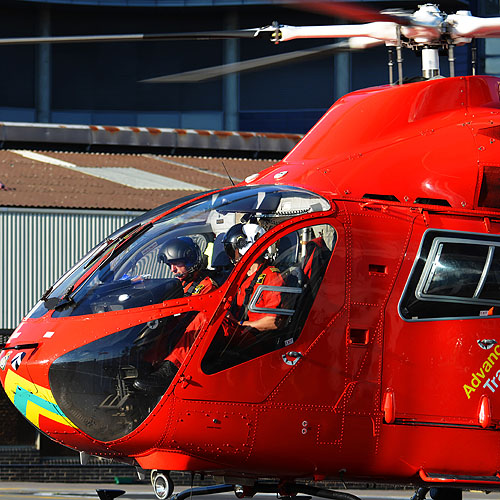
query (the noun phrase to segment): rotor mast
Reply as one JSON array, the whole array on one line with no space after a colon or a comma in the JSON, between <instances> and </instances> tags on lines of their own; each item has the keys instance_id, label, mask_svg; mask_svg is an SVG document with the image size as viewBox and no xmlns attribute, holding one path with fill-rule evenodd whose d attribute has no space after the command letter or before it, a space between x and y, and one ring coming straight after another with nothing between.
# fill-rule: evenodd
<instances>
[{"instance_id":1,"label":"rotor mast","mask_svg":"<svg viewBox=\"0 0 500 500\"><path fill-rule=\"evenodd\" d=\"M443 43L443 31L445 24L445 16L440 10L438 6L433 4L426 4L420 6L413 16L413 22L411 26L401 28L403 34L406 38L404 44L409 47L421 50L422 64L422 76L427 79L440 76L439 50Z\"/></svg>"},{"instance_id":2,"label":"rotor mast","mask_svg":"<svg viewBox=\"0 0 500 500\"><path fill-rule=\"evenodd\" d=\"M422 76L427 79L436 77L440 75L439 52L437 48L425 47L421 49L422 59Z\"/></svg>"}]
</instances>

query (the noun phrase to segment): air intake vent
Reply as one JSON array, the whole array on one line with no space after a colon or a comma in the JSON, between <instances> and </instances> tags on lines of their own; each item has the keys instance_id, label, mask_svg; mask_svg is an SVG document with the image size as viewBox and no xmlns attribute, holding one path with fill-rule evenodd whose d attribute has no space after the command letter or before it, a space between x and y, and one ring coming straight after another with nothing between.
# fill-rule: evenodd
<instances>
[{"instance_id":1,"label":"air intake vent","mask_svg":"<svg viewBox=\"0 0 500 500\"><path fill-rule=\"evenodd\" d=\"M451 205L448 201L444 199L442 199L428 198L420 197L415 199L414 203L416 204L420 204L433 205L451 207Z\"/></svg>"},{"instance_id":2,"label":"air intake vent","mask_svg":"<svg viewBox=\"0 0 500 500\"><path fill-rule=\"evenodd\" d=\"M495 208L500 209L500 167L486 166L483 169L483 173L480 192L478 202L478 206L482 207Z\"/></svg>"},{"instance_id":3,"label":"air intake vent","mask_svg":"<svg viewBox=\"0 0 500 500\"><path fill-rule=\"evenodd\" d=\"M490 127L479 129L478 133L494 139L500 139L500 126L493 126L491 127Z\"/></svg>"},{"instance_id":4,"label":"air intake vent","mask_svg":"<svg viewBox=\"0 0 500 500\"><path fill-rule=\"evenodd\" d=\"M374 194L363 194L363 199L368 198L366 199L371 199L387 201L399 202L399 200L396 196L392 195Z\"/></svg>"}]
</instances>

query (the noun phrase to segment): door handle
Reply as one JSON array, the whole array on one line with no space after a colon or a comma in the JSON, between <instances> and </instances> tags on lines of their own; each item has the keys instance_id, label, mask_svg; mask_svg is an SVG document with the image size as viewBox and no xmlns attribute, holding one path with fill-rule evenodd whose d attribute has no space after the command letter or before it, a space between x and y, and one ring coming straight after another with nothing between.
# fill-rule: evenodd
<instances>
[{"instance_id":1,"label":"door handle","mask_svg":"<svg viewBox=\"0 0 500 500\"><path fill-rule=\"evenodd\" d=\"M497 341L493 339L485 339L481 340L478 340L477 342L480 348L487 350L491 348L496 344L497 344Z\"/></svg>"},{"instance_id":2,"label":"door handle","mask_svg":"<svg viewBox=\"0 0 500 500\"><path fill-rule=\"evenodd\" d=\"M303 353L294 351L290 351L282 355L282 358L285 364L292 366L294 366L299 360L299 359L303 357Z\"/></svg>"}]
</instances>

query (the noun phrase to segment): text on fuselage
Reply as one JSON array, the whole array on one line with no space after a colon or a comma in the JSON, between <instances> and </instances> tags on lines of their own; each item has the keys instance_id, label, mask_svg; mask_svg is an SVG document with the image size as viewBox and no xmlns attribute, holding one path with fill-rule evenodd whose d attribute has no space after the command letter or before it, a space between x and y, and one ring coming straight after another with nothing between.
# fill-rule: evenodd
<instances>
[{"instance_id":1,"label":"text on fuselage","mask_svg":"<svg viewBox=\"0 0 500 500\"><path fill-rule=\"evenodd\" d=\"M488 374L493 368L500 355L500 345L496 345L494 349L483 363L479 371L473 373L471 380L470 385L464 384L463 388L468 399L470 399L472 393L473 393L480 387L487 389L494 393L498 389L500 388L500 369L494 375L490 376Z\"/></svg>"}]
</instances>

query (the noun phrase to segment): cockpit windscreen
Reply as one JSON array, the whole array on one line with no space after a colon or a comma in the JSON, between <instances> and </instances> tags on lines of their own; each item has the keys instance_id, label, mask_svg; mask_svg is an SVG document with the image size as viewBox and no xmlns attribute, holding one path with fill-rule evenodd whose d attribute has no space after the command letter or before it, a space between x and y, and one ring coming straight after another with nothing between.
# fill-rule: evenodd
<instances>
[{"instance_id":1,"label":"cockpit windscreen","mask_svg":"<svg viewBox=\"0 0 500 500\"><path fill-rule=\"evenodd\" d=\"M145 214L116 233L96 247L46 293L28 317L40 317L52 310L53 317L79 316L146 306L182 296L174 282L175 278L165 254L168 243L177 238L188 238L195 244L203 262L202 267L212 274L219 287L233 268L221 242L225 233L235 224L251 222L257 223L266 231L287 219L308 213L326 211L330 208L329 202L318 195L299 188L271 185L237 187L206 195L158 218L158 210L153 210L150 217Z\"/></svg>"}]
</instances>

